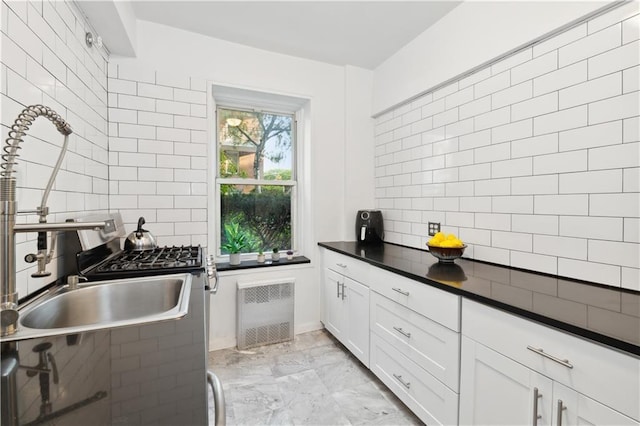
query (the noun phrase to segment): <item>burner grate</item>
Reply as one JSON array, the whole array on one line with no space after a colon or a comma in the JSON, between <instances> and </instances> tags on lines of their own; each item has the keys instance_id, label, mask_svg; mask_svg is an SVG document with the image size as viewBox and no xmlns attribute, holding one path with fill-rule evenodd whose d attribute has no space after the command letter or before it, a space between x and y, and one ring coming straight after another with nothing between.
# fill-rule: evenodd
<instances>
[{"instance_id":1,"label":"burner grate","mask_svg":"<svg viewBox=\"0 0 640 426\"><path fill-rule=\"evenodd\" d=\"M129 273L139 271L149 272L150 271L161 271L166 272L192 269L201 267L201 246L167 246L148 250L138 251L122 251L93 270L95 274Z\"/></svg>"}]
</instances>

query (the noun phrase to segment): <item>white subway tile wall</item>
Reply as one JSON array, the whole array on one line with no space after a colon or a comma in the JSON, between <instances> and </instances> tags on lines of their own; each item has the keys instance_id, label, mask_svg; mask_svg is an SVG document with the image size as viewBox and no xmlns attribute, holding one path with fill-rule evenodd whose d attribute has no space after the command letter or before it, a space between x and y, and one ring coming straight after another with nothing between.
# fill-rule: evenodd
<instances>
[{"instance_id":1,"label":"white subway tile wall","mask_svg":"<svg viewBox=\"0 0 640 426\"><path fill-rule=\"evenodd\" d=\"M626 4L521 51L456 82L376 118L375 157L376 206L384 211L386 241L422 248L428 238L427 222L441 222L443 231L456 233L469 245L465 257L640 291L640 104L639 85L640 44L638 2Z\"/></svg>"},{"instance_id":2,"label":"white subway tile wall","mask_svg":"<svg viewBox=\"0 0 640 426\"><path fill-rule=\"evenodd\" d=\"M73 2L51 2L2 1L1 33L2 54L0 58L2 145L8 134L9 127L27 105L42 104L51 108L68 121L74 131L69 140L69 147L47 204L50 209L49 221L63 221L69 218L108 210L109 174L107 107L107 68L108 54L104 49L88 48L84 42L85 32L91 29ZM40 205L42 194L59 154L64 138L45 118L39 118L32 125L22 143L16 168L18 209L31 210ZM24 297L55 280L64 273L59 270L61 247L57 247L48 269L53 275L45 278L32 278L31 274L36 271L36 265L24 262L24 255L36 252L36 233L17 235L17 280L19 296ZM19 222L37 222L37 215L19 216Z\"/></svg>"},{"instance_id":3,"label":"white subway tile wall","mask_svg":"<svg viewBox=\"0 0 640 426\"><path fill-rule=\"evenodd\" d=\"M127 227L132 230L141 214L147 222L146 228L156 236L160 245L207 244L207 153L208 147L206 111L206 84L187 75L176 75L160 70L140 70L125 63L111 63L108 72L108 89L111 94L108 113L110 128L109 136L110 172L111 185L109 198L111 208L120 210Z\"/></svg>"}]
</instances>

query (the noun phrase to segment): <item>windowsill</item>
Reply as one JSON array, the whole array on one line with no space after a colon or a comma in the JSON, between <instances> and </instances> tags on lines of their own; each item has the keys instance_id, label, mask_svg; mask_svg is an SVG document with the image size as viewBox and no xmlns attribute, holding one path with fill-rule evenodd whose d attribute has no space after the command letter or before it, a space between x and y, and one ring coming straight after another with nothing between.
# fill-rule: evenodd
<instances>
[{"instance_id":1,"label":"windowsill","mask_svg":"<svg viewBox=\"0 0 640 426\"><path fill-rule=\"evenodd\" d=\"M231 265L227 262L222 262L216 263L216 267L219 272L228 271L233 271L251 269L276 267L281 266L294 265L307 264L311 262L310 259L303 256L296 256L291 260L289 260L285 257L281 257L279 261L275 261L268 260L259 264L256 260L243 260L240 265Z\"/></svg>"}]
</instances>

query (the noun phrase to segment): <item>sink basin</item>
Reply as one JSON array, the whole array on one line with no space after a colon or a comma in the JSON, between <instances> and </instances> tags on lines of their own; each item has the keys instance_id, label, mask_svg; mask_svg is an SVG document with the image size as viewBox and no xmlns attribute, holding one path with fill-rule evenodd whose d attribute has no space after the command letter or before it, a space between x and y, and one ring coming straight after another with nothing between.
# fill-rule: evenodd
<instances>
[{"instance_id":1,"label":"sink basin","mask_svg":"<svg viewBox=\"0 0 640 426\"><path fill-rule=\"evenodd\" d=\"M36 301L20 312L18 331L2 341L76 333L125 326L136 325L184 317L188 311L192 275L188 273L138 278L93 282L79 285L77 289L70 290L67 285Z\"/></svg>"}]
</instances>

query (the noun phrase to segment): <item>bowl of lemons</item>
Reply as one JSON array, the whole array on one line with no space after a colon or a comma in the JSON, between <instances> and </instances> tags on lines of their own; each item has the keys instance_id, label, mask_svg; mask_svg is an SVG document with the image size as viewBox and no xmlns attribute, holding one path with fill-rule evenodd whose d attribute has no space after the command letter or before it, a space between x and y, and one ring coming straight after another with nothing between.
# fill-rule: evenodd
<instances>
[{"instance_id":1,"label":"bowl of lemons","mask_svg":"<svg viewBox=\"0 0 640 426\"><path fill-rule=\"evenodd\" d=\"M461 257L467 247L458 237L453 234L446 235L441 232L437 232L427 243L427 245L431 254L437 258L438 258L439 262L446 263L453 263L457 258Z\"/></svg>"}]
</instances>

